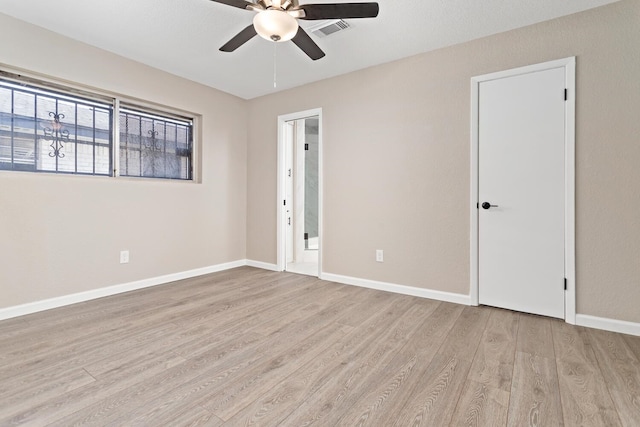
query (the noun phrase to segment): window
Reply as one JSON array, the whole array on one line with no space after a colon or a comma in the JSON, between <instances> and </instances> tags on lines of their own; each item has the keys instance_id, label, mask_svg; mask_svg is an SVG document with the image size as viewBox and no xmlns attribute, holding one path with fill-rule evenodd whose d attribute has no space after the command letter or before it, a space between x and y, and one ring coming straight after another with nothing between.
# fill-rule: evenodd
<instances>
[{"instance_id":1,"label":"window","mask_svg":"<svg viewBox=\"0 0 640 427\"><path fill-rule=\"evenodd\" d=\"M0 87L0 170L12 170L112 176L117 175L122 176L192 180L193 122L190 118L122 103L118 100L23 78L0 71Z\"/></svg>"},{"instance_id":2,"label":"window","mask_svg":"<svg viewBox=\"0 0 640 427\"><path fill-rule=\"evenodd\" d=\"M111 175L112 115L113 109L111 105L98 103L94 101L65 95L32 87L0 81L0 169L39 171L98 175Z\"/></svg>"},{"instance_id":3,"label":"window","mask_svg":"<svg viewBox=\"0 0 640 427\"><path fill-rule=\"evenodd\" d=\"M192 125L190 121L169 118L126 108L121 108L119 113L120 127L120 175L129 176L180 179L191 179Z\"/></svg>"}]
</instances>

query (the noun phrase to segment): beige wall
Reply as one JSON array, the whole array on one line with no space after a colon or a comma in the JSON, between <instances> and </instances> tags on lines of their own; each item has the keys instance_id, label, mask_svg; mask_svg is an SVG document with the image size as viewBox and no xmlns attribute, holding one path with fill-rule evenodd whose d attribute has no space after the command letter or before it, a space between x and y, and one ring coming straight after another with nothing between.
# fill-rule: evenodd
<instances>
[{"instance_id":1,"label":"beige wall","mask_svg":"<svg viewBox=\"0 0 640 427\"><path fill-rule=\"evenodd\" d=\"M153 180L50 175L0 171L0 308L242 259L246 253L246 134L247 108L246 101L83 44L0 14L0 63L97 88L192 112L202 116L202 184ZM131 250L131 264L119 265L119 252L122 248Z\"/></svg>"},{"instance_id":2,"label":"beige wall","mask_svg":"<svg viewBox=\"0 0 640 427\"><path fill-rule=\"evenodd\" d=\"M249 101L247 259L276 263L276 116L317 107L323 108L324 154L324 272L464 294L469 293L469 190L470 80L472 76L575 55L577 59L577 203L577 312L640 323L640 119L640 0L625 0L609 6L379 66ZM374 249L385 249L385 263L375 263Z\"/></svg>"},{"instance_id":3,"label":"beige wall","mask_svg":"<svg viewBox=\"0 0 640 427\"><path fill-rule=\"evenodd\" d=\"M464 294L469 292L469 81L472 76L573 55L577 56L577 249L578 313L640 322L640 219L640 119L640 49L640 1L624 0L613 5L349 74L248 102L63 37L0 14L0 28L7 43L0 44L0 63L181 109L202 115L202 184L174 182L0 172L0 308L245 258L276 263L276 116L318 107L324 108L324 272ZM131 264L119 265L117 253L122 249L131 250ZM385 249L385 263L374 262L374 249Z\"/></svg>"}]
</instances>

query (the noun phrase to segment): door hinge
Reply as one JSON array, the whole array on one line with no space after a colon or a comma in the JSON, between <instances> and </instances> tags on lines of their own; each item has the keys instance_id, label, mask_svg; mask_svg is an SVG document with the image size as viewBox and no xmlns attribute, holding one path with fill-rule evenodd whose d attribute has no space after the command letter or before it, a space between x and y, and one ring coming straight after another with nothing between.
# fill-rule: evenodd
<instances>
[{"instance_id":1,"label":"door hinge","mask_svg":"<svg viewBox=\"0 0 640 427\"><path fill-rule=\"evenodd\" d=\"M567 280L568 279L564 278L564 290L567 290Z\"/></svg>"},{"instance_id":2,"label":"door hinge","mask_svg":"<svg viewBox=\"0 0 640 427\"><path fill-rule=\"evenodd\" d=\"M568 99L568 89L565 88L564 91L564 100L567 101Z\"/></svg>"},{"instance_id":3,"label":"door hinge","mask_svg":"<svg viewBox=\"0 0 640 427\"><path fill-rule=\"evenodd\" d=\"M309 144L307 143L305 143L304 147L305 151L308 151L309 149Z\"/></svg>"},{"instance_id":4,"label":"door hinge","mask_svg":"<svg viewBox=\"0 0 640 427\"><path fill-rule=\"evenodd\" d=\"M477 209L479 209L479 201L477 204Z\"/></svg>"},{"instance_id":5,"label":"door hinge","mask_svg":"<svg viewBox=\"0 0 640 427\"><path fill-rule=\"evenodd\" d=\"M286 200L284 200L283 203L284 206L286 206Z\"/></svg>"}]
</instances>

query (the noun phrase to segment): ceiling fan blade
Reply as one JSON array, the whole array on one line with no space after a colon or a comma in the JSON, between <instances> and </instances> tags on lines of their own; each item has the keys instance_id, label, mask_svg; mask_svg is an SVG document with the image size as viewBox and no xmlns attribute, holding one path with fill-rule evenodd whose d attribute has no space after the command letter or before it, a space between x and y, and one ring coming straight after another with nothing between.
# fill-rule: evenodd
<instances>
[{"instance_id":1,"label":"ceiling fan blade","mask_svg":"<svg viewBox=\"0 0 640 427\"><path fill-rule=\"evenodd\" d=\"M256 4L243 0L211 0L211 1L224 4L238 8L242 9L246 9L253 10L256 6Z\"/></svg>"},{"instance_id":2,"label":"ceiling fan blade","mask_svg":"<svg viewBox=\"0 0 640 427\"><path fill-rule=\"evenodd\" d=\"M298 47L314 61L320 59L326 55L310 37L305 31L302 27L299 27L296 35L292 40Z\"/></svg>"},{"instance_id":3,"label":"ceiling fan blade","mask_svg":"<svg viewBox=\"0 0 640 427\"><path fill-rule=\"evenodd\" d=\"M305 12L303 17L299 19L310 20L339 19L366 18L373 18L377 16L379 11L379 3L371 2L369 3L351 3L329 4L308 4L300 5L299 8Z\"/></svg>"},{"instance_id":4,"label":"ceiling fan blade","mask_svg":"<svg viewBox=\"0 0 640 427\"><path fill-rule=\"evenodd\" d=\"M252 23L244 29L225 44L218 50L225 52L233 52L238 48L257 35L256 31Z\"/></svg>"}]
</instances>

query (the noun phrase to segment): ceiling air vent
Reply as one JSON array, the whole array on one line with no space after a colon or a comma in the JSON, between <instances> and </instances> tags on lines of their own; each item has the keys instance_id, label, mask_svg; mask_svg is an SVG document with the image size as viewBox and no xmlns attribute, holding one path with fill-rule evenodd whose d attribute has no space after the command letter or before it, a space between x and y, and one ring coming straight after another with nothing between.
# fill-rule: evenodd
<instances>
[{"instance_id":1,"label":"ceiling air vent","mask_svg":"<svg viewBox=\"0 0 640 427\"><path fill-rule=\"evenodd\" d=\"M328 36L337 32L345 30L350 28L349 24L343 20L337 19L320 23L316 26L309 28L310 32L317 36L324 37Z\"/></svg>"}]
</instances>

